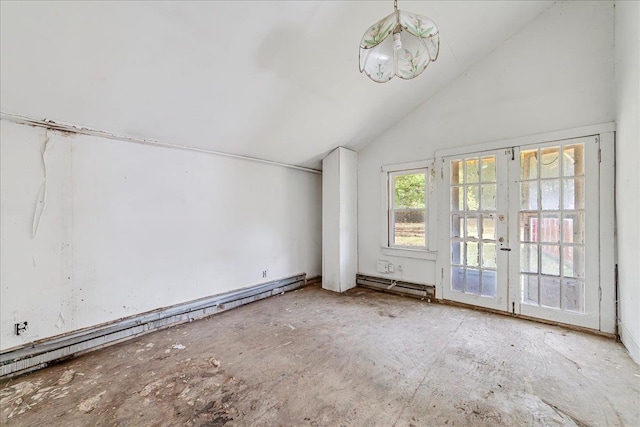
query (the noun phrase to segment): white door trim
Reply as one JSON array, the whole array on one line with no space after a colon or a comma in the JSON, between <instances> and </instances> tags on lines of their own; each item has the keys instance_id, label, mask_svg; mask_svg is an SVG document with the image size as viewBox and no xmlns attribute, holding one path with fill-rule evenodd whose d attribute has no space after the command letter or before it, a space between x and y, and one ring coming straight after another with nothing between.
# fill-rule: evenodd
<instances>
[{"instance_id":1,"label":"white door trim","mask_svg":"<svg viewBox=\"0 0 640 427\"><path fill-rule=\"evenodd\" d=\"M616 283L615 270L617 262L615 239L615 133L612 131L600 134L600 227L600 285L601 289L600 312L600 331L608 333L616 333L617 314L616 309Z\"/></svg>"},{"instance_id":2,"label":"white door trim","mask_svg":"<svg viewBox=\"0 0 640 427\"><path fill-rule=\"evenodd\" d=\"M451 148L435 151L436 162L440 162L443 157L490 150L500 149L518 146L543 143L601 134L610 133L615 131L615 122L608 122L606 123L542 133L519 137L485 142L477 144Z\"/></svg>"}]
</instances>

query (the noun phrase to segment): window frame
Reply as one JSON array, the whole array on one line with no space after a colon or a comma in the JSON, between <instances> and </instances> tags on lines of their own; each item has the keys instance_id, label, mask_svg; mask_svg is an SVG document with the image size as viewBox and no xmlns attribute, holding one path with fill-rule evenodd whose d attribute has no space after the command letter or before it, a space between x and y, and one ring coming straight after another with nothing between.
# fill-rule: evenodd
<instances>
[{"instance_id":1,"label":"window frame","mask_svg":"<svg viewBox=\"0 0 640 427\"><path fill-rule=\"evenodd\" d=\"M435 173L433 159L413 162L382 166L381 171L382 199L381 220L381 250L383 254L402 257L435 260L437 253L437 228L436 224L437 202L435 187ZM425 246L406 246L393 244L394 232L394 211L411 210L413 209L394 209L394 200L395 192L393 186L393 178L402 175L414 174L417 173L425 173Z\"/></svg>"},{"instance_id":2,"label":"window frame","mask_svg":"<svg viewBox=\"0 0 640 427\"><path fill-rule=\"evenodd\" d=\"M387 177L388 186L387 199L388 207L387 222L388 220L387 228L388 232L387 241L387 246L391 248L403 249L426 250L428 247L428 186L428 174L429 172L427 168L421 168L419 169L407 170L388 172ZM398 177L410 175L420 175L425 174L424 194L425 204L424 208L399 208L395 206L396 202L395 179ZM398 212L424 212L424 234L423 245L416 246L395 244L396 230L396 223L395 219Z\"/></svg>"}]
</instances>

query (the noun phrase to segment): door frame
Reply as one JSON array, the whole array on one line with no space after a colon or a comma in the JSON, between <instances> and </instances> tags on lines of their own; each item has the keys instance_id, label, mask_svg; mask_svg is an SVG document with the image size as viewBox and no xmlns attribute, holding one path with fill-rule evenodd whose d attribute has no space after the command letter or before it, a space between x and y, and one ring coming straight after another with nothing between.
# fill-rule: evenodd
<instances>
[{"instance_id":1,"label":"door frame","mask_svg":"<svg viewBox=\"0 0 640 427\"><path fill-rule=\"evenodd\" d=\"M605 333L617 334L617 326L615 269L617 261L615 251L615 171L614 167L615 151L615 122L599 124L488 142L435 151L435 161L437 184L438 212L438 224L449 223L449 190L444 177L444 158L452 156L462 156L466 154L501 149L509 149L513 147L545 143L581 137L600 136L599 213L599 228L600 244L599 253L600 265L598 278L600 293L598 330ZM450 253L449 244L449 234L438 231L438 251L435 282L437 299L443 299L444 280L445 276L444 271L448 266Z\"/></svg>"},{"instance_id":2,"label":"door frame","mask_svg":"<svg viewBox=\"0 0 640 427\"><path fill-rule=\"evenodd\" d=\"M451 162L458 159L462 160L495 156L496 182L495 232L497 287L495 297L490 297L462 292L452 291L449 286L443 286L441 295L445 299L495 310L508 311L509 291L505 285L508 281L508 272L509 258L508 253L503 248L509 248L509 226L508 217L509 197L507 185L509 163L511 159L511 149L500 149L466 153L464 155L443 157L442 168L442 186L446 188L447 197L444 202L446 214L439 223L440 225L439 236L446 237L447 250L441 253L449 255L451 246L451 214L449 197L451 185L449 178L451 174ZM445 267L442 273L442 283L450 283L451 277L451 267L444 256L442 256ZM478 220L478 229L480 229L482 220ZM474 213L463 209L458 212ZM482 210L478 210L475 215L481 215ZM444 227L445 223L449 226L446 231ZM480 241L485 240L480 236ZM482 245L478 249L479 253ZM465 256L462 252L461 257Z\"/></svg>"}]
</instances>

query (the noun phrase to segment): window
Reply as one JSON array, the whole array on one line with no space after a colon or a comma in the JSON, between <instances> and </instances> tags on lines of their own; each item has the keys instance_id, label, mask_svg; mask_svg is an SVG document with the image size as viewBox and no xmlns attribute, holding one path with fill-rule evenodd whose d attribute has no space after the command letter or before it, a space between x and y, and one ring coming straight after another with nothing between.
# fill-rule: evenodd
<instances>
[{"instance_id":1,"label":"window","mask_svg":"<svg viewBox=\"0 0 640 427\"><path fill-rule=\"evenodd\" d=\"M436 224L436 195L434 189L435 181L433 173L433 161L419 161L408 163L384 166L381 169L382 186L381 239L381 251L384 255L435 260L437 243L435 234Z\"/></svg>"},{"instance_id":2,"label":"window","mask_svg":"<svg viewBox=\"0 0 640 427\"><path fill-rule=\"evenodd\" d=\"M426 221L427 217L426 206L426 183L427 169L389 173L389 196L389 247L427 248L426 234Z\"/></svg>"}]
</instances>

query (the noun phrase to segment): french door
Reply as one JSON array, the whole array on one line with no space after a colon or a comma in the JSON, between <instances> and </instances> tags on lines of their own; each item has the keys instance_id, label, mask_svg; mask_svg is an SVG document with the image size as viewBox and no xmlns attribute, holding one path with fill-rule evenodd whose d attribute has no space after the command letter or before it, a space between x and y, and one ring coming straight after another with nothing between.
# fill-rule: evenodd
<instances>
[{"instance_id":1,"label":"french door","mask_svg":"<svg viewBox=\"0 0 640 427\"><path fill-rule=\"evenodd\" d=\"M444 278L443 297L448 299L498 310L506 310L508 302L508 252L501 250L507 248L508 237L508 160L505 149L478 153L471 153L462 157L445 158L443 176L448 177L449 206L448 231L448 250L451 254L449 266L443 273Z\"/></svg>"},{"instance_id":2,"label":"french door","mask_svg":"<svg viewBox=\"0 0 640 427\"><path fill-rule=\"evenodd\" d=\"M442 273L443 298L498 310L597 329L599 325L599 142L597 137L586 137L555 142L473 153L443 158L443 176L449 196L448 217L446 234L450 258Z\"/></svg>"}]
</instances>

